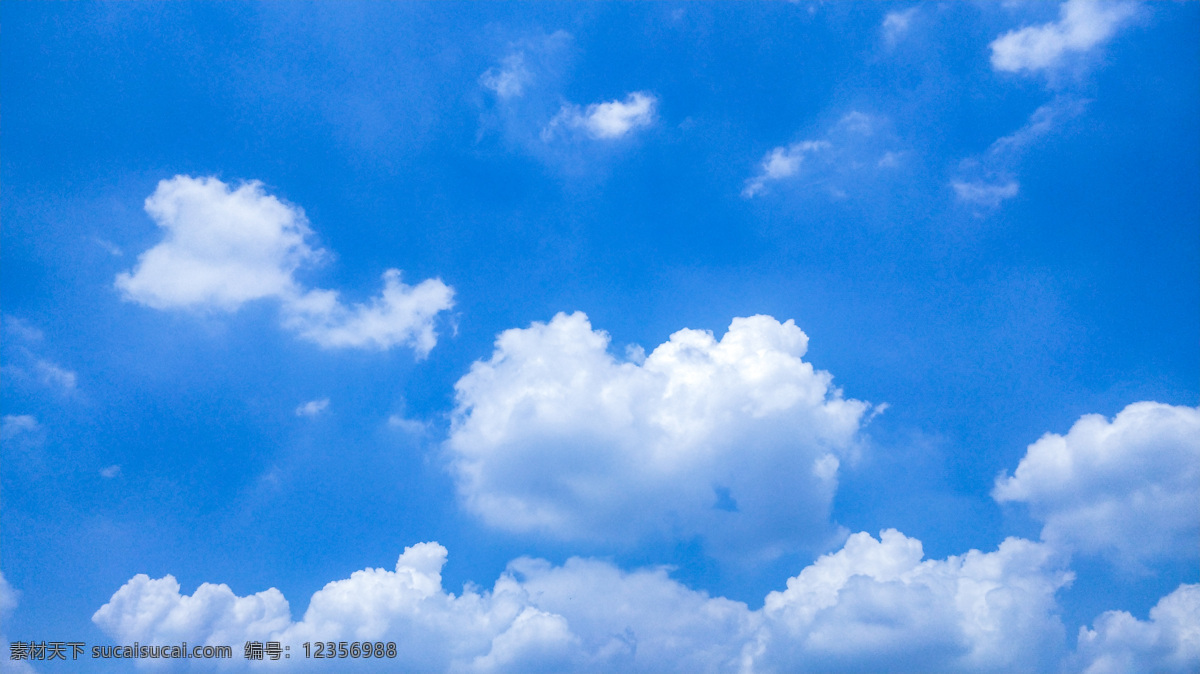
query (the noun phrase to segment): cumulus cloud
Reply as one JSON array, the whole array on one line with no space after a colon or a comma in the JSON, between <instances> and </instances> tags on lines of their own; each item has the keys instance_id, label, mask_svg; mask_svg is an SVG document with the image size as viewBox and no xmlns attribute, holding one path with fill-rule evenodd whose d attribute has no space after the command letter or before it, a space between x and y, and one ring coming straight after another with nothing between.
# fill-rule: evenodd
<instances>
[{"instance_id":1,"label":"cumulus cloud","mask_svg":"<svg viewBox=\"0 0 1200 674\"><path fill-rule=\"evenodd\" d=\"M878 540L863 532L850 537L841 551L822 557L788 582L786 591L769 593L762 612L773 628L775 646L768 661L784 672L800 661L815 670L870 669L942 671L1032 671L1053 663L1063 641L1063 627L1056 614L1055 592L1074 579L1050 546L1014 538L1006 539L995 553L970 552L942 560L923 560L922 542L887 529Z\"/></svg>"},{"instance_id":2,"label":"cumulus cloud","mask_svg":"<svg viewBox=\"0 0 1200 674\"><path fill-rule=\"evenodd\" d=\"M745 198L752 198L765 193L771 185L808 177L815 183L820 183L834 196L845 196L842 188L849 185L852 180L861 180L868 170L888 169L898 164L900 153L883 149L891 145L892 139L887 130L888 124L885 118L853 110L844 115L818 138L805 140L773 148L760 160L757 173L745 181L741 195Z\"/></svg>"},{"instance_id":3,"label":"cumulus cloud","mask_svg":"<svg viewBox=\"0 0 1200 674\"><path fill-rule=\"evenodd\" d=\"M259 182L248 182L234 189L217 178L178 176L160 182L154 194L146 200L145 209L164 232L163 241L141 254L133 271L119 273L114 283L125 299L157 309L195 308L216 311L234 311L247 302L269 298L282 303L285 325L324 347L362 347L384 349L401 344L411 346L420 355L427 354L437 341L433 323L437 313L453 307L453 290L437 279L427 279L413 288L401 282L399 270L389 270L383 275L384 293L367 304L343 305L336 291L305 288L293 277L298 268L321 260L326 252L310 244L312 231L302 210L265 193Z\"/></svg>"},{"instance_id":4,"label":"cumulus cloud","mask_svg":"<svg viewBox=\"0 0 1200 674\"><path fill-rule=\"evenodd\" d=\"M614 140L624 137L636 128L648 126L654 122L657 98L646 92L634 92L627 95L625 99L592 104L583 109L574 104L565 104L557 114L542 131L543 140L550 140L563 131L581 131L591 138L599 140Z\"/></svg>"},{"instance_id":5,"label":"cumulus cloud","mask_svg":"<svg viewBox=\"0 0 1200 674\"><path fill-rule=\"evenodd\" d=\"M1076 652L1070 660L1069 669L1090 674L1102 674L1139 671L1170 672L1195 672L1200 664L1200 584L1184 584L1158 602L1150 611L1148 621L1137 620L1126 611L1107 611L1094 622L1094 629L1080 628Z\"/></svg>"},{"instance_id":6,"label":"cumulus cloud","mask_svg":"<svg viewBox=\"0 0 1200 674\"><path fill-rule=\"evenodd\" d=\"M1030 446L1013 475L1000 475L992 492L997 501L1026 503L1034 516L1043 522L1042 540L1085 553L1103 554L1123 565L1135 565L1164 558L1197 556L1196 542L1200 537L1200 419L1200 409L1149 402L1132 403L1110 421L1100 415L1083 415L1065 435L1049 433Z\"/></svg>"},{"instance_id":7,"label":"cumulus cloud","mask_svg":"<svg viewBox=\"0 0 1200 674\"><path fill-rule=\"evenodd\" d=\"M121 466L115 464L104 468L99 471L102 477L111 479L117 477L121 474Z\"/></svg>"},{"instance_id":8,"label":"cumulus cloud","mask_svg":"<svg viewBox=\"0 0 1200 674\"><path fill-rule=\"evenodd\" d=\"M1069 57L1088 53L1113 37L1119 28L1135 15L1136 7L1130 3L1111 3L1094 0L1069 0L1060 6L1060 17L1057 21L1037 26L1030 26L1006 33L991 43L991 63L996 70L1008 72L1035 72L1052 70L1063 64Z\"/></svg>"},{"instance_id":9,"label":"cumulus cloud","mask_svg":"<svg viewBox=\"0 0 1200 674\"><path fill-rule=\"evenodd\" d=\"M565 539L631 541L651 531L707 536L717 550L782 550L805 538L824 535L840 462L852 455L867 403L847 399L831 384L832 376L802 360L809 339L791 320L781 323L767 315L735 319L719 341L708 331L681 329L645 357L623 362L609 353L609 335L594 329L580 312L500 334L491 360L476 362L456 384L457 404L446 446L463 503L490 525L512 531L542 533Z\"/></svg>"},{"instance_id":10,"label":"cumulus cloud","mask_svg":"<svg viewBox=\"0 0 1200 674\"><path fill-rule=\"evenodd\" d=\"M443 590L441 573L448 551L434 542L407 547L393 569L367 568L330 583L313 595L301 620L293 622L287 602L275 589L240 598L224 585L207 584L184 596L174 578L133 577L92 619L106 633L120 642L213 644L275 639L296 648L305 641L396 641L398 664L415 671L828 671L840 670L1025 671L1055 669L1065 656L1092 661L1098 645L1117 645L1110 613L1097 620L1097 637L1081 638L1081 656L1068 655L1054 594L1072 580L1051 545L1010 538L992 552L973 551L937 560L924 560L921 542L889 529L876 538L859 532L841 550L822 557L786 582L786 589L768 594L761 609L685 587L659 568L624 571L603 560L573 558L560 566L529 558L515 559L487 592L468 585L458 595ZM1160 661L1195 667L1200 658L1195 651L1195 586L1187 586L1161 601L1151 614L1157 649L1134 650L1130 660L1135 670ZM347 668L365 664L348 659Z\"/></svg>"},{"instance_id":11,"label":"cumulus cloud","mask_svg":"<svg viewBox=\"0 0 1200 674\"><path fill-rule=\"evenodd\" d=\"M322 399L309 401L298 406L295 411L296 416L309 417L313 417L318 415L328 408L330 401L327 397Z\"/></svg>"}]
</instances>

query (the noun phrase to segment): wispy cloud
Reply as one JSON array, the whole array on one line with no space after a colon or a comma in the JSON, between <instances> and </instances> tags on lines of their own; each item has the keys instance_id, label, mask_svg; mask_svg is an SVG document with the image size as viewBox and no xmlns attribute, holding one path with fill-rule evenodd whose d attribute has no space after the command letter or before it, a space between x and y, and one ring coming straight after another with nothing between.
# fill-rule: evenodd
<instances>
[{"instance_id":1,"label":"wispy cloud","mask_svg":"<svg viewBox=\"0 0 1200 674\"><path fill-rule=\"evenodd\" d=\"M773 148L760 160L757 174L745 181L741 194L745 198L751 198L765 194L772 185L795 181L806 176L824 182L826 191L835 196L843 196L852 176L860 176L864 171L893 168L901 162L902 153L884 148L892 145L892 139L886 131L887 119L853 110L844 115L818 138L804 140Z\"/></svg>"},{"instance_id":2,"label":"wispy cloud","mask_svg":"<svg viewBox=\"0 0 1200 674\"><path fill-rule=\"evenodd\" d=\"M950 184L958 200L963 203L987 209L997 208L1001 203L1018 195L1020 191L1020 183L1016 175L1021 161L1028 150L1062 127L1067 121L1080 115L1086 108L1088 101L1067 97L1060 97L1036 109L1025 125L1013 132L994 141L982 155L964 160L959 167L959 175L951 180Z\"/></svg>"}]
</instances>

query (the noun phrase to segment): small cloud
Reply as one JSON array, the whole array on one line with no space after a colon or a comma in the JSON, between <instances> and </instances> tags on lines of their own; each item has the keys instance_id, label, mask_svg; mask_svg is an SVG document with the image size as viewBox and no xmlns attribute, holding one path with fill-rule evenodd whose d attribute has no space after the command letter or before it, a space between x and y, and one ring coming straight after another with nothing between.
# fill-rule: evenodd
<instances>
[{"instance_id":1,"label":"small cloud","mask_svg":"<svg viewBox=\"0 0 1200 674\"><path fill-rule=\"evenodd\" d=\"M329 397L321 399L309 401L297 407L294 413L298 416L305 417L314 417L320 414L326 410L330 403Z\"/></svg>"},{"instance_id":2,"label":"small cloud","mask_svg":"<svg viewBox=\"0 0 1200 674\"><path fill-rule=\"evenodd\" d=\"M1136 7L1128 3L1101 3L1094 0L1069 0L1060 6L1060 19L1056 21L1037 26L1030 26L1006 33L991 43L991 63L996 70L1007 72L1027 72L1050 71L1056 69L1071 55L1085 54L1111 39L1120 27L1136 14Z\"/></svg>"},{"instance_id":3,"label":"small cloud","mask_svg":"<svg viewBox=\"0 0 1200 674\"><path fill-rule=\"evenodd\" d=\"M838 123L840 129L851 133L861 135L870 135L874 129L874 121L871 116L861 112L852 110L841 118Z\"/></svg>"},{"instance_id":4,"label":"small cloud","mask_svg":"<svg viewBox=\"0 0 1200 674\"><path fill-rule=\"evenodd\" d=\"M40 429L40 425L34 416L28 415L5 415L0 422L0 437L4 440L8 440L24 434L35 432Z\"/></svg>"},{"instance_id":5,"label":"small cloud","mask_svg":"<svg viewBox=\"0 0 1200 674\"><path fill-rule=\"evenodd\" d=\"M532 75L525 63L525 56L523 52L517 52L507 56L503 59L502 66L490 68L481 75L479 80L481 85L493 91L501 99L508 99L521 96L525 88L532 80Z\"/></svg>"},{"instance_id":6,"label":"small cloud","mask_svg":"<svg viewBox=\"0 0 1200 674\"><path fill-rule=\"evenodd\" d=\"M26 321L12 316L3 316L3 323L4 331L22 341L29 342L41 341L44 335L41 331Z\"/></svg>"},{"instance_id":7,"label":"small cloud","mask_svg":"<svg viewBox=\"0 0 1200 674\"><path fill-rule=\"evenodd\" d=\"M825 150L831 147L830 142L806 140L786 146L775 147L761 161L759 174L748 180L741 196L748 198L754 197L764 190L768 182L772 182L787 178L795 175L806 156Z\"/></svg>"},{"instance_id":8,"label":"small cloud","mask_svg":"<svg viewBox=\"0 0 1200 674\"><path fill-rule=\"evenodd\" d=\"M76 374L49 361L43 360L37 360L34 365L40 381L47 386L60 388L64 391L73 391L76 387Z\"/></svg>"},{"instance_id":9,"label":"small cloud","mask_svg":"<svg viewBox=\"0 0 1200 674\"><path fill-rule=\"evenodd\" d=\"M109 479L117 477L121 474L121 466L115 464L102 469L99 471L101 476Z\"/></svg>"},{"instance_id":10,"label":"small cloud","mask_svg":"<svg viewBox=\"0 0 1200 674\"><path fill-rule=\"evenodd\" d=\"M970 203L993 208L999 205L1002 201L1016 196L1019 191L1019 183L1015 181L1010 181L998 184L990 184L982 182L974 182L952 181L952 186L959 200Z\"/></svg>"},{"instance_id":11,"label":"small cloud","mask_svg":"<svg viewBox=\"0 0 1200 674\"><path fill-rule=\"evenodd\" d=\"M119 257L123 255L123 251L115 244L107 240L97 237L93 237L93 241L99 246L111 255L115 257Z\"/></svg>"},{"instance_id":12,"label":"small cloud","mask_svg":"<svg viewBox=\"0 0 1200 674\"><path fill-rule=\"evenodd\" d=\"M622 101L616 100L590 105L585 109L573 104L564 105L560 111L542 131L542 139L547 142L554 137L558 129L583 130L591 138L599 140L611 140L620 138L637 128L647 126L653 123L658 99L651 94L644 92L632 92Z\"/></svg>"},{"instance_id":13,"label":"small cloud","mask_svg":"<svg viewBox=\"0 0 1200 674\"><path fill-rule=\"evenodd\" d=\"M876 165L880 168L893 168L899 165L902 153L888 151L877 161Z\"/></svg>"},{"instance_id":14,"label":"small cloud","mask_svg":"<svg viewBox=\"0 0 1200 674\"><path fill-rule=\"evenodd\" d=\"M1047 136L1063 126L1065 122L1081 114L1086 108L1088 101L1069 97L1058 97L1034 111L1025 125L1012 133L995 140L982 155L964 160L961 165L961 175L950 183L960 201L988 208L996 208L1002 202L1017 195L1020 184L1012 177L1025 152Z\"/></svg>"},{"instance_id":15,"label":"small cloud","mask_svg":"<svg viewBox=\"0 0 1200 674\"><path fill-rule=\"evenodd\" d=\"M881 28L884 41L889 47L894 46L910 29L911 21L918 11L918 7L913 7L906 10L900 10L889 12L885 15Z\"/></svg>"},{"instance_id":16,"label":"small cloud","mask_svg":"<svg viewBox=\"0 0 1200 674\"><path fill-rule=\"evenodd\" d=\"M428 425L424 422L406 418L400 415L393 414L388 417L388 427L396 428L413 435L419 435L424 433L427 429Z\"/></svg>"}]
</instances>

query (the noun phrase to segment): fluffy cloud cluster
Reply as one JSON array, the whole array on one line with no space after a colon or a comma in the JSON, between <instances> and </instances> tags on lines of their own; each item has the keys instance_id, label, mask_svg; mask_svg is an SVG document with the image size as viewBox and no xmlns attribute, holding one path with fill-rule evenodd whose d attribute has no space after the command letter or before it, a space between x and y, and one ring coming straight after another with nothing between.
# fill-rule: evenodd
<instances>
[{"instance_id":1,"label":"fluffy cloud cluster","mask_svg":"<svg viewBox=\"0 0 1200 674\"><path fill-rule=\"evenodd\" d=\"M500 334L490 361L478 361L456 385L457 405L446 445L464 504L490 525L513 531L545 533L559 538L631 541L648 532L705 536L716 550L749 550L771 556L801 540L815 541L828 533L828 515L840 461L852 455L867 403L846 399L831 384L831 375L802 360L808 338L791 320L781 323L767 315L735 319L719 341L708 331L681 329L647 356L621 361L609 353L609 335L592 327L584 313L575 313Z\"/></svg>"},{"instance_id":2,"label":"fluffy cloud cluster","mask_svg":"<svg viewBox=\"0 0 1200 674\"><path fill-rule=\"evenodd\" d=\"M1200 584L1183 585L1162 599L1149 611L1149 621L1141 621L1124 611L1107 611L1095 621L1095 629L1080 628L1076 653L1070 660L1070 669L1091 674L1103 674L1139 671L1170 672L1195 672L1200 664Z\"/></svg>"},{"instance_id":3,"label":"fluffy cloud cluster","mask_svg":"<svg viewBox=\"0 0 1200 674\"><path fill-rule=\"evenodd\" d=\"M842 550L821 558L787 581L787 590L769 594L762 609L692 590L671 579L662 568L625 572L606 562L574 558L559 566L526 557L513 561L489 592L466 588L458 596L443 590L440 576L447 550L433 542L408 547L392 569L364 569L315 592L301 621L292 622L287 602L275 589L239 598L227 586L206 584L184 596L172 576L154 580L139 575L117 591L92 620L116 641L145 643L240 644L247 640L277 640L296 649L305 641L395 641L398 663L413 671L821 671L877 669L936 671L1028 671L1054 668L1064 656L1089 664L1116 653L1130 663L1158 662L1190 667L1200 664L1194 618L1200 610L1200 586L1184 586L1158 604L1147 623L1111 612L1097 620L1097 632L1082 632L1080 654L1068 654L1053 595L1070 579L1049 545L1011 538L992 553L975 551L941 560L923 560L921 543L889 529L878 540L862 532L851 537ZM377 665L344 659L338 667Z\"/></svg>"},{"instance_id":4,"label":"fluffy cloud cluster","mask_svg":"<svg viewBox=\"0 0 1200 674\"><path fill-rule=\"evenodd\" d=\"M146 211L164 231L163 241L141 254L134 270L117 275L115 284L126 299L157 309L189 308L234 311L247 302L267 298L281 301L285 324L305 338L327 347L369 347L384 349L403 344L424 355L437 343L433 322L438 313L453 307L453 290L438 279L427 279L413 288L401 282L398 269L385 272L383 293L368 304L343 305L336 291L304 288L293 276L298 269L321 259L325 252L309 244L312 232L302 211L265 193L260 183L250 182L233 189L217 178L178 176L161 182L145 204Z\"/></svg>"},{"instance_id":5,"label":"fluffy cloud cluster","mask_svg":"<svg viewBox=\"0 0 1200 674\"><path fill-rule=\"evenodd\" d=\"M991 63L996 70L1012 72L1032 72L1052 70L1061 64L1070 56L1088 52L1112 38L1118 29L1135 14L1135 7L1128 3L1108 3L1097 0L1069 0L1060 6L1060 20L1038 26L1030 26L1004 34L991 43Z\"/></svg>"},{"instance_id":6,"label":"fluffy cloud cluster","mask_svg":"<svg viewBox=\"0 0 1200 674\"><path fill-rule=\"evenodd\" d=\"M1200 409L1140 401L1125 408L1111 422L1100 415L1087 415L1078 420L1065 436L1051 433L1031 445L1012 476L1000 476L992 493L999 502L1026 502L1033 515L1045 523L1041 538L1058 546L1087 553L1103 553L1123 565L1133 565L1166 557L1196 557L1196 543L1200 538L1200 418Z\"/></svg>"},{"instance_id":7,"label":"fluffy cloud cluster","mask_svg":"<svg viewBox=\"0 0 1200 674\"><path fill-rule=\"evenodd\" d=\"M586 109L582 109L577 105L567 103L542 131L543 140L549 140L562 130L581 130L594 139L612 140L623 137L638 127L648 126L654 121L657 97L645 92L632 92L623 101L616 100L588 105Z\"/></svg>"}]
</instances>

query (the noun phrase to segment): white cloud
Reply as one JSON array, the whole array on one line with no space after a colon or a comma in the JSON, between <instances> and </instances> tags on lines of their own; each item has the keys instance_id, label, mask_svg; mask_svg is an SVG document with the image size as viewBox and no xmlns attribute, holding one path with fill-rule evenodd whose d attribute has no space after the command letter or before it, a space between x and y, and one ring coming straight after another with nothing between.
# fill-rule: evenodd
<instances>
[{"instance_id":1,"label":"white cloud","mask_svg":"<svg viewBox=\"0 0 1200 674\"><path fill-rule=\"evenodd\" d=\"M1069 0L1060 6L1060 20L1038 26L1030 26L1004 34L991 43L991 63L996 70L1010 72L1032 72L1053 70L1059 66L1071 55L1085 54L1112 38L1120 27L1135 15L1137 9L1133 4L1120 2L1116 3L1099 2L1094 0Z\"/></svg>"},{"instance_id":2,"label":"white cloud","mask_svg":"<svg viewBox=\"0 0 1200 674\"><path fill-rule=\"evenodd\" d=\"M868 669L946 671L1031 671L1052 664L1063 640L1063 628L1056 614L1055 592L1073 579L1051 547L1020 539L1008 538L995 553L975 552L924 562L921 542L889 529L877 540L863 532L850 537L841 551L823 557L787 582L787 590L768 594L763 611L773 629L772 665L785 672L800 661L815 670Z\"/></svg>"},{"instance_id":3,"label":"white cloud","mask_svg":"<svg viewBox=\"0 0 1200 674\"><path fill-rule=\"evenodd\" d=\"M586 316L579 312L500 334L491 360L476 362L456 384L457 404L446 446L464 505L492 526L519 532L539 532L562 538L629 541L653 531L706 536L716 550L769 554L827 535L829 506L836 486L838 462L852 456L866 403L846 399L831 384L831 375L802 360L809 340L793 322L780 323L767 315L735 319L720 342L708 331L681 329L640 362L621 362L608 353L609 335L592 329Z\"/></svg>"},{"instance_id":4,"label":"white cloud","mask_svg":"<svg viewBox=\"0 0 1200 674\"><path fill-rule=\"evenodd\" d=\"M493 91L500 99L507 99L521 96L527 86L531 83L533 75L525 64L525 55L521 52L516 52L504 58L502 66L491 68L481 75L479 80L481 85Z\"/></svg>"},{"instance_id":5,"label":"white cloud","mask_svg":"<svg viewBox=\"0 0 1200 674\"><path fill-rule=\"evenodd\" d=\"M5 644L5 650L11 649L11 642L5 632L9 617L18 605L19 593L7 581L2 572L0 572L0 643ZM12 660L10 652L0 654L0 660L3 664L5 672L13 674L22 674L31 673L35 671L26 660Z\"/></svg>"},{"instance_id":6,"label":"white cloud","mask_svg":"<svg viewBox=\"0 0 1200 674\"><path fill-rule=\"evenodd\" d=\"M36 418L30 415L5 415L0 422L0 438L7 440L11 439L26 433L31 433L39 430L40 426Z\"/></svg>"},{"instance_id":7,"label":"white cloud","mask_svg":"<svg viewBox=\"0 0 1200 674\"><path fill-rule=\"evenodd\" d=\"M236 597L227 585L204 583L190 596L180 596L180 585L172 575L153 580L145 574L138 574L125 584L92 617L93 621L114 636L134 636L144 643L173 644L188 641L195 644L220 645L241 644L246 640L263 639L286 628L291 623L288 605L282 594L274 588L246 597Z\"/></svg>"},{"instance_id":8,"label":"white cloud","mask_svg":"<svg viewBox=\"0 0 1200 674\"><path fill-rule=\"evenodd\" d=\"M896 157L896 153L886 148L894 142L894 138L888 131L889 124L886 118L851 110L825 129L819 138L805 140L773 148L760 160L757 173L745 181L741 194L745 198L752 198L765 193L771 185L808 178L809 186L821 185L822 189L835 198L844 198L852 185L861 183L872 169L886 168L890 162L881 162L878 157Z\"/></svg>"},{"instance_id":9,"label":"white cloud","mask_svg":"<svg viewBox=\"0 0 1200 674\"><path fill-rule=\"evenodd\" d=\"M216 178L179 176L160 182L154 194L146 200L146 211L164 231L163 241L140 255L134 271L118 274L115 284L126 299L158 309L193 308L233 312L246 302L270 297L282 302L285 325L324 347L368 347L386 349L399 344L410 345L422 356L437 343L433 323L437 314L453 306L453 290L437 279L429 279L413 287L401 283L399 270L388 270L383 276L384 292L368 304L342 305L336 291L304 288L293 276L300 266L320 260L326 253L308 243L312 233L302 210L265 193L259 182L250 182L233 189Z\"/></svg>"},{"instance_id":10,"label":"white cloud","mask_svg":"<svg viewBox=\"0 0 1200 674\"><path fill-rule=\"evenodd\" d=\"M747 181L746 185L742 192L742 196L749 198L757 195L764 190L768 182L773 182L795 176L806 156L828 149L831 145L826 141L813 141L809 140L773 148L761 161L759 174Z\"/></svg>"},{"instance_id":11,"label":"white cloud","mask_svg":"<svg viewBox=\"0 0 1200 674\"><path fill-rule=\"evenodd\" d=\"M438 342L434 324L437 314L453 306L453 289L436 279L428 279L414 286L403 284L399 270L391 269L383 274L384 290L368 304L356 304L348 308L339 301L337 291L315 290L284 304L285 325L297 331L300 335L325 347L349 347L387 349L400 344L411 346L420 356L426 355Z\"/></svg>"},{"instance_id":12,"label":"white cloud","mask_svg":"<svg viewBox=\"0 0 1200 674\"><path fill-rule=\"evenodd\" d=\"M58 388L68 392L76 389L76 374L72 371L63 368L52 362L44 360L38 360L33 364L42 383L53 388Z\"/></svg>"},{"instance_id":13,"label":"white cloud","mask_svg":"<svg viewBox=\"0 0 1200 674\"><path fill-rule=\"evenodd\" d=\"M98 237L93 237L92 240L100 247L112 256L115 257L119 257L123 256L123 252L119 246L108 240Z\"/></svg>"},{"instance_id":14,"label":"white cloud","mask_svg":"<svg viewBox=\"0 0 1200 674\"><path fill-rule=\"evenodd\" d=\"M1025 502L1034 516L1043 522L1042 540L1073 550L1106 555L1121 565L1134 565L1163 558L1196 558L1196 542L1200 536L1200 418L1200 409L1140 401L1125 408L1111 422L1099 415L1082 416L1065 435L1049 433L1031 445L1012 476L1002 475L997 480L992 494L999 502Z\"/></svg>"},{"instance_id":15,"label":"white cloud","mask_svg":"<svg viewBox=\"0 0 1200 674\"><path fill-rule=\"evenodd\" d=\"M328 408L330 401L327 397L322 399L309 401L300 405L296 408L295 413L298 416L314 417L322 413Z\"/></svg>"},{"instance_id":16,"label":"white cloud","mask_svg":"<svg viewBox=\"0 0 1200 674\"><path fill-rule=\"evenodd\" d=\"M885 15L881 28L884 41L888 46L893 46L908 32L913 18L918 10L917 6L904 10L897 10L889 12Z\"/></svg>"},{"instance_id":17,"label":"white cloud","mask_svg":"<svg viewBox=\"0 0 1200 674\"><path fill-rule=\"evenodd\" d=\"M410 419L398 414L393 414L388 417L387 423L389 427L396 428L413 435L420 435L426 432L429 427L427 423L419 420Z\"/></svg>"},{"instance_id":18,"label":"white cloud","mask_svg":"<svg viewBox=\"0 0 1200 674\"><path fill-rule=\"evenodd\" d=\"M1080 628L1076 653L1069 662L1069 669L1090 674L1102 674L1139 671L1193 673L1200 668L1200 584L1184 584L1158 602L1150 611L1148 621L1137 620L1126 611L1107 611L1095 620L1094 629Z\"/></svg>"},{"instance_id":19,"label":"white cloud","mask_svg":"<svg viewBox=\"0 0 1200 674\"><path fill-rule=\"evenodd\" d=\"M164 240L140 255L135 270L118 274L116 284L126 299L158 309L201 306L233 311L245 302L266 297L285 297L300 294L292 274L304 263L319 259L324 252L310 246L306 240L312 233L302 211L265 193L260 182L248 182L234 190L214 177L197 178L178 176L160 182L154 194L145 200L145 210L164 231Z\"/></svg>"},{"instance_id":20,"label":"white cloud","mask_svg":"<svg viewBox=\"0 0 1200 674\"><path fill-rule=\"evenodd\" d=\"M121 474L121 466L114 464L100 470L100 475L105 478L115 478Z\"/></svg>"},{"instance_id":21,"label":"white cloud","mask_svg":"<svg viewBox=\"0 0 1200 674\"><path fill-rule=\"evenodd\" d=\"M611 140L623 137L636 128L648 126L654 122L658 98L646 92L633 92L626 96L625 101L617 100L588 105L586 109L582 109L577 105L567 103L542 131L542 140L551 140L560 129L584 131L591 138L601 140Z\"/></svg>"},{"instance_id":22,"label":"white cloud","mask_svg":"<svg viewBox=\"0 0 1200 674\"><path fill-rule=\"evenodd\" d=\"M951 184L959 200L964 202L993 208L998 206L1002 201L1016 196L1019 192L1019 183L1014 180L1001 183L991 184L980 181L975 182L953 181Z\"/></svg>"},{"instance_id":23,"label":"white cloud","mask_svg":"<svg viewBox=\"0 0 1200 674\"><path fill-rule=\"evenodd\" d=\"M6 332L25 342L33 342L42 340L44 337L42 331L26 321L16 317L7 315L3 317L3 326Z\"/></svg>"},{"instance_id":24,"label":"white cloud","mask_svg":"<svg viewBox=\"0 0 1200 674\"><path fill-rule=\"evenodd\" d=\"M961 177L950 182L959 201L976 206L993 209L1019 193L1019 183L1012 175L1027 150L1045 137L1063 126L1065 122L1083 113L1089 101L1064 96L1060 96L1036 109L1024 125L1009 135L1000 137L991 144L983 155L963 161L960 167Z\"/></svg>"},{"instance_id":25,"label":"white cloud","mask_svg":"<svg viewBox=\"0 0 1200 674\"><path fill-rule=\"evenodd\" d=\"M494 93L501 103L512 105L516 100L543 89L558 79L558 71L564 63L569 61L573 36L565 31L560 30L551 34L523 39L510 45L510 51L500 61L499 65L490 68L479 76L479 85Z\"/></svg>"},{"instance_id":26,"label":"white cloud","mask_svg":"<svg viewBox=\"0 0 1200 674\"><path fill-rule=\"evenodd\" d=\"M206 644L275 639L296 648L305 641L396 641L398 663L418 671L825 671L837 669L989 671L1025 671L1055 668L1065 649L1064 630L1056 614L1055 593L1071 579L1049 545L1009 538L993 553L974 551L940 560L923 560L921 543L889 529L877 540L864 533L853 535L841 551L824 556L787 581L787 589L769 594L761 610L751 610L743 603L693 590L671 579L663 568L622 571L606 561L572 558L561 566L526 557L513 561L488 592L468 586L458 596L443 590L440 576L447 550L434 542L407 547L392 570L368 567L315 592L300 622L292 622L287 601L275 589L239 598L223 585L204 584L192 595L181 595L178 583L170 576L154 581L140 574L116 592L92 619L106 633L121 642Z\"/></svg>"}]
</instances>

